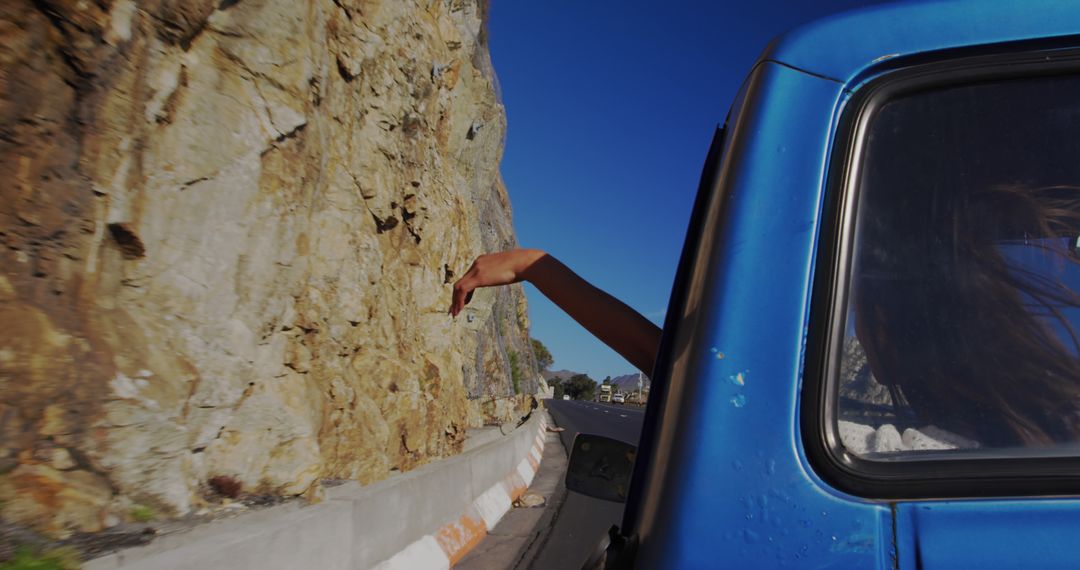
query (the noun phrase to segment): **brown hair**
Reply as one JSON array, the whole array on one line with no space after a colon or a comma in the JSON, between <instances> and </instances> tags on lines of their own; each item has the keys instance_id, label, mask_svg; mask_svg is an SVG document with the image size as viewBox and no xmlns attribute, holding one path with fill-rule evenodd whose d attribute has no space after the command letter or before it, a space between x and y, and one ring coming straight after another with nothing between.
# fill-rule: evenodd
<instances>
[{"instance_id":1,"label":"brown hair","mask_svg":"<svg viewBox=\"0 0 1080 570\"><path fill-rule=\"evenodd\" d=\"M891 192L866 197L859 216L859 249L853 281L856 331L875 377L891 389L895 407L909 407L923 425L930 424L977 439L985 446L1046 445L1080 439L1077 415L1080 403L1080 342L1064 311L1080 307L1080 295L1057 278L1021 266L1007 256L1002 246L1024 244L1043 253L1055 264L1078 264L1073 245L1080 230L1080 187L1062 186L1034 188L1000 186L971 192L953 192L940 188L930 194Z\"/></svg>"}]
</instances>

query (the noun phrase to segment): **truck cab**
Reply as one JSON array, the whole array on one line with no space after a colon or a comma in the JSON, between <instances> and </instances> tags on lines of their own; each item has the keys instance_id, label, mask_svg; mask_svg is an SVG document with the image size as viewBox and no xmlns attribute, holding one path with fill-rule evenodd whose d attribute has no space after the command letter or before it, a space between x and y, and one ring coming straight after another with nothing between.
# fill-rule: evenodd
<instances>
[{"instance_id":1,"label":"truck cab","mask_svg":"<svg viewBox=\"0 0 1080 570\"><path fill-rule=\"evenodd\" d=\"M599 387L598 401L602 402L611 403L613 395L612 392L612 386L609 384L601 384Z\"/></svg>"},{"instance_id":2,"label":"truck cab","mask_svg":"<svg viewBox=\"0 0 1080 570\"><path fill-rule=\"evenodd\" d=\"M610 532L603 565L630 568L820 568L911 569L1080 568L1080 373L1080 269L1080 3L1047 0L892 3L835 15L795 30L769 44L747 77L708 155L677 273L621 526Z\"/></svg>"}]
</instances>

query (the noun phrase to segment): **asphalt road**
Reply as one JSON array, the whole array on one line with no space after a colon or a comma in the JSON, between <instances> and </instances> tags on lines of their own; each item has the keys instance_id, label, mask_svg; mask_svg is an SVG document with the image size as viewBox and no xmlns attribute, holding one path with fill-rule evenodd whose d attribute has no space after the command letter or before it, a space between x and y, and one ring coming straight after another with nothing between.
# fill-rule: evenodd
<instances>
[{"instance_id":1,"label":"asphalt road","mask_svg":"<svg viewBox=\"0 0 1080 570\"><path fill-rule=\"evenodd\" d=\"M602 537L613 524L621 524L623 504L594 499L569 491L554 521L553 526L546 543L530 567L534 570L564 570L580 568ZM561 435L563 446L569 453L574 438L579 432L601 435L635 444L639 441L645 408L577 401L547 400L547 405L550 413L558 426L565 428Z\"/></svg>"}]
</instances>

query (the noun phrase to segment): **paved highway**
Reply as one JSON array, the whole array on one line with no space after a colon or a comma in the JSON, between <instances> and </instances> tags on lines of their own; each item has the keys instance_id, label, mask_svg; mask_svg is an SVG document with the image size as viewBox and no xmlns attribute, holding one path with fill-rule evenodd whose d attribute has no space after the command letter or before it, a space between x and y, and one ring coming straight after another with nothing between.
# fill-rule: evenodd
<instances>
[{"instance_id":1,"label":"paved highway","mask_svg":"<svg viewBox=\"0 0 1080 570\"><path fill-rule=\"evenodd\" d=\"M624 505L590 498L569 491L555 519L547 542L530 567L534 570L563 570L580 568L601 538L613 524L620 524ZM601 435L635 444L639 441L645 408L580 401L547 400L548 408L555 422L566 430L560 434L567 453L572 449L573 438L580 432Z\"/></svg>"}]
</instances>

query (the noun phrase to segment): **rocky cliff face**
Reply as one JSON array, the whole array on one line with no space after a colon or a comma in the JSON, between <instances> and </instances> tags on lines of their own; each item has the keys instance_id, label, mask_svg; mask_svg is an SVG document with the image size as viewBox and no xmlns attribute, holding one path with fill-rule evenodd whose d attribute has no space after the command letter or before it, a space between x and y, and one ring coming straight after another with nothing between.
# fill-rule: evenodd
<instances>
[{"instance_id":1,"label":"rocky cliff face","mask_svg":"<svg viewBox=\"0 0 1080 570\"><path fill-rule=\"evenodd\" d=\"M478 253L513 245L510 205L497 171L506 125L484 39L484 6L473 0L12 0L0 7L0 368L0 494L3 518L56 535L97 530L130 518L133 505L145 505L169 516L187 513L212 499L214 479L256 494L295 495L310 490L322 478L374 480L460 450L466 428L510 414L505 397L534 390L536 373L527 339L525 301L520 288L480 291L464 319L446 317L451 282Z\"/></svg>"}]
</instances>

